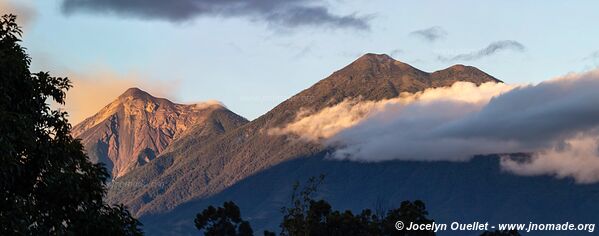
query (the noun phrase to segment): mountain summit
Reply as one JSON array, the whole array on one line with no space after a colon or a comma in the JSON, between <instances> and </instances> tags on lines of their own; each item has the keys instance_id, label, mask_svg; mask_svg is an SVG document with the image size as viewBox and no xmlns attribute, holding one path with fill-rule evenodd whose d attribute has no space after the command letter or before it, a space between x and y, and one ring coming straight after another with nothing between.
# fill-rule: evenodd
<instances>
[{"instance_id":1,"label":"mountain summit","mask_svg":"<svg viewBox=\"0 0 599 236\"><path fill-rule=\"evenodd\" d=\"M86 119L74 127L72 132L75 137L80 139L92 161L105 163L113 178L118 178L134 168L146 164L160 154L172 141L180 136L191 127L202 123L211 122L211 115L216 112L231 112L219 104L210 103L189 105L177 104L163 98L157 98L138 88L130 88L112 102L103 108L96 114ZM244 123L245 119L235 116L239 122Z\"/></svg>"},{"instance_id":2,"label":"mountain summit","mask_svg":"<svg viewBox=\"0 0 599 236\"><path fill-rule=\"evenodd\" d=\"M132 97L138 99L157 99L148 93L136 87L132 87L132 88L127 89L124 93L119 96L119 98L123 98Z\"/></svg>"},{"instance_id":3,"label":"mountain summit","mask_svg":"<svg viewBox=\"0 0 599 236\"><path fill-rule=\"evenodd\" d=\"M469 66L457 65L441 70L430 73L420 70L410 65L396 60L385 54L374 54L370 53L362 56L348 65L282 103L269 113L280 113L279 109L284 110L296 110L300 109L316 111L326 107L332 106L348 98L360 98L373 101L397 97L402 92L415 93L430 88L447 87L458 81L471 82L477 85L487 82L495 82L500 83L501 81L486 73L474 67ZM288 122L290 117L281 117L283 122Z\"/></svg>"}]
</instances>

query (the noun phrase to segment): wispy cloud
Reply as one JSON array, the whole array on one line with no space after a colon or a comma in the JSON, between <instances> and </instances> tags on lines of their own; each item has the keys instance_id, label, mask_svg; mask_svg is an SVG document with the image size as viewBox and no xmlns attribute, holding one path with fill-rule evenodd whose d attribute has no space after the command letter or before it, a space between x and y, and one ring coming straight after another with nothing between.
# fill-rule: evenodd
<instances>
[{"instance_id":1,"label":"wispy cloud","mask_svg":"<svg viewBox=\"0 0 599 236\"><path fill-rule=\"evenodd\" d=\"M442 27L438 26L428 28L414 31L409 34L422 39L423 39L429 42L433 42L443 38L447 36L447 33Z\"/></svg>"},{"instance_id":2,"label":"wispy cloud","mask_svg":"<svg viewBox=\"0 0 599 236\"><path fill-rule=\"evenodd\" d=\"M393 49L395 50L391 50L389 53L390 56L394 57L399 55L405 52L401 49Z\"/></svg>"},{"instance_id":3,"label":"wispy cloud","mask_svg":"<svg viewBox=\"0 0 599 236\"><path fill-rule=\"evenodd\" d=\"M322 0L295 0L291 1L265 0L248 1L244 0L228 0L224 1L208 0L184 0L174 1L152 0L63 0L62 9L65 14L70 14L76 12L93 12L113 14L121 16L148 19L157 19L175 22L186 21L200 16L217 17L241 17L265 22L274 26L286 28L309 27L349 28L367 31L370 27L368 22L370 17L358 16L356 14L340 15L332 13Z\"/></svg>"},{"instance_id":4,"label":"wispy cloud","mask_svg":"<svg viewBox=\"0 0 599 236\"><path fill-rule=\"evenodd\" d=\"M502 41L497 41L490 44L486 47L482 49L475 51L471 52L447 57L445 56L439 56L438 59L444 61L468 61L477 60L486 57L494 55L502 51L507 51L509 50L517 52L522 52L525 50L525 46L519 42L512 40L504 40Z\"/></svg>"},{"instance_id":5,"label":"wispy cloud","mask_svg":"<svg viewBox=\"0 0 599 236\"><path fill-rule=\"evenodd\" d=\"M599 51L596 51L589 54L589 55L583 58L583 60L598 61L599 61Z\"/></svg>"}]
</instances>

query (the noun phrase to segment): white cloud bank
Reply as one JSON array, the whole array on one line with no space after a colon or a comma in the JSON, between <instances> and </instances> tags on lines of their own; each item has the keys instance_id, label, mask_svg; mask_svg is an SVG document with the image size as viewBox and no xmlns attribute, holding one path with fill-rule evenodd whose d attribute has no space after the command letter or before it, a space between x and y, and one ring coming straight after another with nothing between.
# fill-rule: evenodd
<instances>
[{"instance_id":1,"label":"white cloud bank","mask_svg":"<svg viewBox=\"0 0 599 236\"><path fill-rule=\"evenodd\" d=\"M304 111L299 112L295 121L285 127L279 128L274 128L270 130L270 134L285 134L292 133L298 135L304 140L313 141L323 140L331 138L346 129L353 127L370 118L378 117L384 120L389 119L379 116L383 115L387 116L387 112L394 112L393 117L398 116L404 117L408 115L415 114L403 110L417 104L426 104L430 105L435 103L442 102L466 104L470 105L469 109L478 109L488 102L492 97L508 91L516 87L500 83L489 82L477 87L475 84L467 82L457 82L450 87L446 87L431 89L416 94L404 93L396 98L378 101L363 101L362 99L346 100L334 106L326 108L314 114L308 114Z\"/></svg>"},{"instance_id":2,"label":"white cloud bank","mask_svg":"<svg viewBox=\"0 0 599 236\"><path fill-rule=\"evenodd\" d=\"M571 177L581 184L599 182L599 150L597 142L599 126L599 69L585 74L573 74L541 83L537 85L513 86L502 84L484 84L478 87L468 83L457 83L449 88L431 89L419 94L405 95L399 98L377 102L365 101L346 101L313 114L300 116L286 127L270 130L275 134L294 133L305 139L322 141L337 148L331 158L368 162L391 160L446 161L466 161L478 154L521 153L535 153L529 161L516 161L507 157L501 158L501 165L505 170L522 175L553 175L560 178Z\"/></svg>"},{"instance_id":3,"label":"white cloud bank","mask_svg":"<svg viewBox=\"0 0 599 236\"><path fill-rule=\"evenodd\" d=\"M542 150L534 154L530 160L522 161L506 156L501 156L501 166L506 170L515 174L528 176L545 175L552 175L559 178L573 177L577 183L587 184L599 182L599 135L590 136L580 135L580 136L564 141L562 145L558 145L554 147ZM599 134L599 132L594 133Z\"/></svg>"}]
</instances>

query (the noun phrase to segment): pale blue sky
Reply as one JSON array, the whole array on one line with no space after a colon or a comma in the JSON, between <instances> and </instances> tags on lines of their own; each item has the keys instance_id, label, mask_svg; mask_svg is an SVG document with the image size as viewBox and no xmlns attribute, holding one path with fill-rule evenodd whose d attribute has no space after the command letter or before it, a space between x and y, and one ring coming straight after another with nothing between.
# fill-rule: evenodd
<instances>
[{"instance_id":1,"label":"pale blue sky","mask_svg":"<svg viewBox=\"0 0 599 236\"><path fill-rule=\"evenodd\" d=\"M392 0L354 1L347 0L319 1L313 0L313 4L320 4L336 15L354 14L368 19L369 30L320 26L289 27L250 17L201 15L191 20L174 23L163 19L81 11L66 15L61 10L61 1L31 1L26 4L35 13L25 26L24 43L33 59L33 70L51 71L55 75L64 75L68 70L82 73L100 67L120 74L137 73L148 83L176 84L170 98L183 103L214 99L221 101L233 111L250 119L256 118L287 98L320 80L367 52L392 54L394 58L426 71L438 70L457 63L475 66L508 83L534 83L571 72L588 70L597 66L599 61L599 28L595 25L599 20L599 1L402 1ZM524 50L507 49L498 50L495 54L468 61L448 61L439 59L481 50L492 43L504 40L512 40L524 46ZM446 34L432 43L410 32L429 28L439 26Z\"/></svg>"}]
</instances>

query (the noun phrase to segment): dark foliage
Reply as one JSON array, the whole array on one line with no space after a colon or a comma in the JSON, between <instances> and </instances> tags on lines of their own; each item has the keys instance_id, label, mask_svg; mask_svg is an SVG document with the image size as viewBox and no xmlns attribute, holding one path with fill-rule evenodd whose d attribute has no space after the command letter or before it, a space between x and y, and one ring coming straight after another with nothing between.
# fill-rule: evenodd
<instances>
[{"instance_id":1,"label":"dark foliage","mask_svg":"<svg viewBox=\"0 0 599 236\"><path fill-rule=\"evenodd\" d=\"M292 207L282 209L284 214L283 221L281 224L281 235L345 235L349 236L354 235L408 235L406 231L398 231L395 227L395 223L400 220L407 224L411 222L422 224L425 223L431 223L434 221L427 218L428 213L423 202L418 200L413 202L406 201L402 202L400 208L388 211L385 216L377 216L369 209L365 209L359 214L355 214L348 210L342 212L332 209L331 205L324 200L314 200L314 194L318 187L324 179L324 176L310 178L301 191L299 191L299 182L294 185L292 196ZM409 235L419 236L420 235L436 235L431 231L411 231Z\"/></svg>"},{"instance_id":2,"label":"dark foliage","mask_svg":"<svg viewBox=\"0 0 599 236\"><path fill-rule=\"evenodd\" d=\"M387 213L387 216L383 219L381 224L383 235L436 235L431 231L419 231L415 232L413 231L408 234L406 230L401 231L397 231L394 224L398 221L403 221L407 227L410 223L421 224L431 224L435 221L427 218L428 213L426 210L424 202L417 200L413 202L407 201L403 201L399 208L391 210Z\"/></svg>"},{"instance_id":3,"label":"dark foliage","mask_svg":"<svg viewBox=\"0 0 599 236\"><path fill-rule=\"evenodd\" d=\"M241 218L239 207L234 202L225 202L222 207L217 208L210 206L197 215L194 222L196 226L199 230L204 230L204 234L210 236L249 236L253 235L253 231L249 223Z\"/></svg>"},{"instance_id":4,"label":"dark foliage","mask_svg":"<svg viewBox=\"0 0 599 236\"><path fill-rule=\"evenodd\" d=\"M107 171L102 165L90 163L80 142L72 137L70 133L71 127L66 118L67 113L52 109L47 102L52 101L64 105L66 91L71 87L68 78L51 77L46 71L33 74L29 71L30 59L20 44L21 31L14 15L4 15L0 20L0 203L0 235L140 235L139 222L122 206L109 207L103 200L106 189Z\"/></svg>"},{"instance_id":5,"label":"dark foliage","mask_svg":"<svg viewBox=\"0 0 599 236\"><path fill-rule=\"evenodd\" d=\"M355 214L348 210L342 212L332 209L331 205L324 200L314 200L314 196L318 186L322 183L324 176L310 178L300 191L300 183L295 183L291 198L291 207L281 208L284 215L281 225L281 235L299 236L316 235L348 236L359 235L392 235L431 236L436 235L431 231L409 231L400 231L395 228L396 221L400 220L408 224L412 222L421 224L434 222L427 218L428 213L423 202L418 200L413 202L407 201L402 202L400 208L387 211L384 216L378 216L369 209L365 209L359 214ZM198 229L204 229L206 235L242 235L235 232L235 225L245 221L241 220L238 207L233 202L226 202L223 208L216 209L211 206L198 215L195 222ZM264 231L264 236L275 236L275 232Z\"/></svg>"},{"instance_id":6,"label":"dark foliage","mask_svg":"<svg viewBox=\"0 0 599 236\"><path fill-rule=\"evenodd\" d=\"M264 230L264 236L276 236L276 233L266 230L265 232Z\"/></svg>"}]
</instances>

